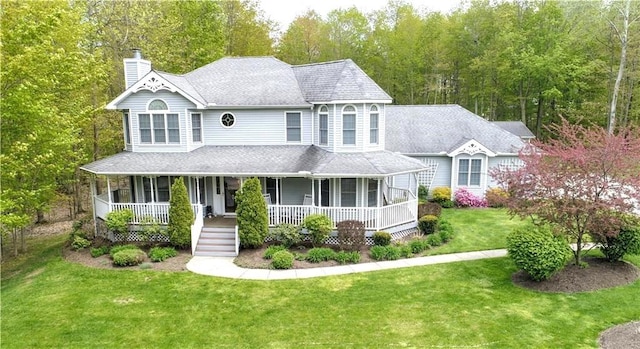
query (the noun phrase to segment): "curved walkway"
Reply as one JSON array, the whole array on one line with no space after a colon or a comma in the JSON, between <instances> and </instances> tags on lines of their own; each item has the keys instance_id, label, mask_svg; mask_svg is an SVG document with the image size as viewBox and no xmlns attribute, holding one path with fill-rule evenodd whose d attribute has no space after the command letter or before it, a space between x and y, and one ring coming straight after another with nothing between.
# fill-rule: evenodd
<instances>
[{"instance_id":1,"label":"curved walkway","mask_svg":"<svg viewBox=\"0 0 640 349\"><path fill-rule=\"evenodd\" d=\"M248 269L239 267L233 263L234 257L208 257L194 256L186 265L187 269L194 273L212 276L251 280L275 280L308 278L364 272L445 263L502 257L507 255L506 249L478 251L410 258L393 261L385 261L326 267L302 269L279 270L263 269Z\"/></svg>"}]
</instances>

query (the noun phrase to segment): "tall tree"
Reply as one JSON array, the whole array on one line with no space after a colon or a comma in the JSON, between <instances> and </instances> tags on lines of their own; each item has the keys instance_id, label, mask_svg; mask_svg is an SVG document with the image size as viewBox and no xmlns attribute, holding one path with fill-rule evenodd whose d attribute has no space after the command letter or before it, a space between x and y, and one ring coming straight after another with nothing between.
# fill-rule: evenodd
<instances>
[{"instance_id":1,"label":"tall tree","mask_svg":"<svg viewBox=\"0 0 640 349\"><path fill-rule=\"evenodd\" d=\"M273 51L273 39L269 36L275 29L275 23L265 18L262 12L256 2L252 0L226 0L221 2L224 16L224 31L226 45L225 54L233 56L251 56L270 55Z\"/></svg>"},{"instance_id":2,"label":"tall tree","mask_svg":"<svg viewBox=\"0 0 640 349\"><path fill-rule=\"evenodd\" d=\"M282 60L290 64L301 64L318 62L320 57L320 44L322 37L322 28L324 24L320 16L314 11L310 10L303 15L296 17L279 41L277 51L277 57Z\"/></svg>"}]
</instances>

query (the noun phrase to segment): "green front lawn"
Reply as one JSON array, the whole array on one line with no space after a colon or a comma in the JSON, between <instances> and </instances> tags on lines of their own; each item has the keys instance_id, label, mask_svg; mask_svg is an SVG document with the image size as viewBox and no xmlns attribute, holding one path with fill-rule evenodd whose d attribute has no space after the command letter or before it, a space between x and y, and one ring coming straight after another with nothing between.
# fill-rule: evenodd
<instances>
[{"instance_id":1,"label":"green front lawn","mask_svg":"<svg viewBox=\"0 0 640 349\"><path fill-rule=\"evenodd\" d=\"M640 309L637 305L640 283L596 292L569 295L536 293L514 286L509 279L515 268L509 259L503 258L299 280L271 281L246 281L170 272L93 269L67 262L60 257L62 238L42 240L32 248L33 257L2 265L1 342L3 348L153 348L181 348L204 347L227 348L335 348L444 347L535 348L596 348L598 333L613 325L640 319ZM492 220L471 216L488 214L485 210L446 211L446 218L457 226L461 218L468 229L479 223L478 231L491 231L486 226ZM630 260L640 266L640 256Z\"/></svg>"}]
</instances>

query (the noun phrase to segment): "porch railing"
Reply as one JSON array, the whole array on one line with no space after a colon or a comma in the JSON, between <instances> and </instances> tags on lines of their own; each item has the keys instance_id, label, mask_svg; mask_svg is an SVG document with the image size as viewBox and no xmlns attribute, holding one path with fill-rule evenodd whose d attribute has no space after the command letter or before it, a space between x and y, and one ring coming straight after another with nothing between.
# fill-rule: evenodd
<instances>
[{"instance_id":1,"label":"porch railing","mask_svg":"<svg viewBox=\"0 0 640 349\"><path fill-rule=\"evenodd\" d=\"M191 227L191 240L192 254L194 254L200 234L204 225L204 217L201 204L197 204L193 205L192 204L195 217L194 223Z\"/></svg>"},{"instance_id":2,"label":"porch railing","mask_svg":"<svg viewBox=\"0 0 640 349\"><path fill-rule=\"evenodd\" d=\"M148 223L149 217L154 218L157 223L163 225L168 224L168 219L169 203L110 203L102 196L95 196L94 201L95 213L98 218L106 219L108 212L126 209L131 209L134 214L134 217L131 224L139 224ZM203 216L201 204L192 204L192 209L196 219Z\"/></svg>"},{"instance_id":3,"label":"porch railing","mask_svg":"<svg viewBox=\"0 0 640 349\"><path fill-rule=\"evenodd\" d=\"M305 217L310 214L324 214L331 218L335 228L336 223L346 220L357 220L363 222L366 230L380 230L414 221L417 216L417 199L413 198L393 204L381 207L324 207L304 205L268 205L269 226L274 226L283 223L297 225L301 224Z\"/></svg>"}]
</instances>

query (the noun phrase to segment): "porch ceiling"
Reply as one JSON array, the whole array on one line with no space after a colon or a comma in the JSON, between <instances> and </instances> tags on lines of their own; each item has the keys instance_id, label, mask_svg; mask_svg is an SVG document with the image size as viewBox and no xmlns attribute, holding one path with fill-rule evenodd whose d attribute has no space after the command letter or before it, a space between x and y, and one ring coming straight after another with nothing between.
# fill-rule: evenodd
<instances>
[{"instance_id":1,"label":"porch ceiling","mask_svg":"<svg viewBox=\"0 0 640 349\"><path fill-rule=\"evenodd\" d=\"M80 168L93 174L111 175L212 175L305 177L310 176L318 178L339 177L383 177L396 174L416 172L427 169L422 162L390 151L382 151L359 153L332 153L312 145L276 145L272 146L205 146L187 153L161 153L123 152L85 165Z\"/></svg>"}]
</instances>

